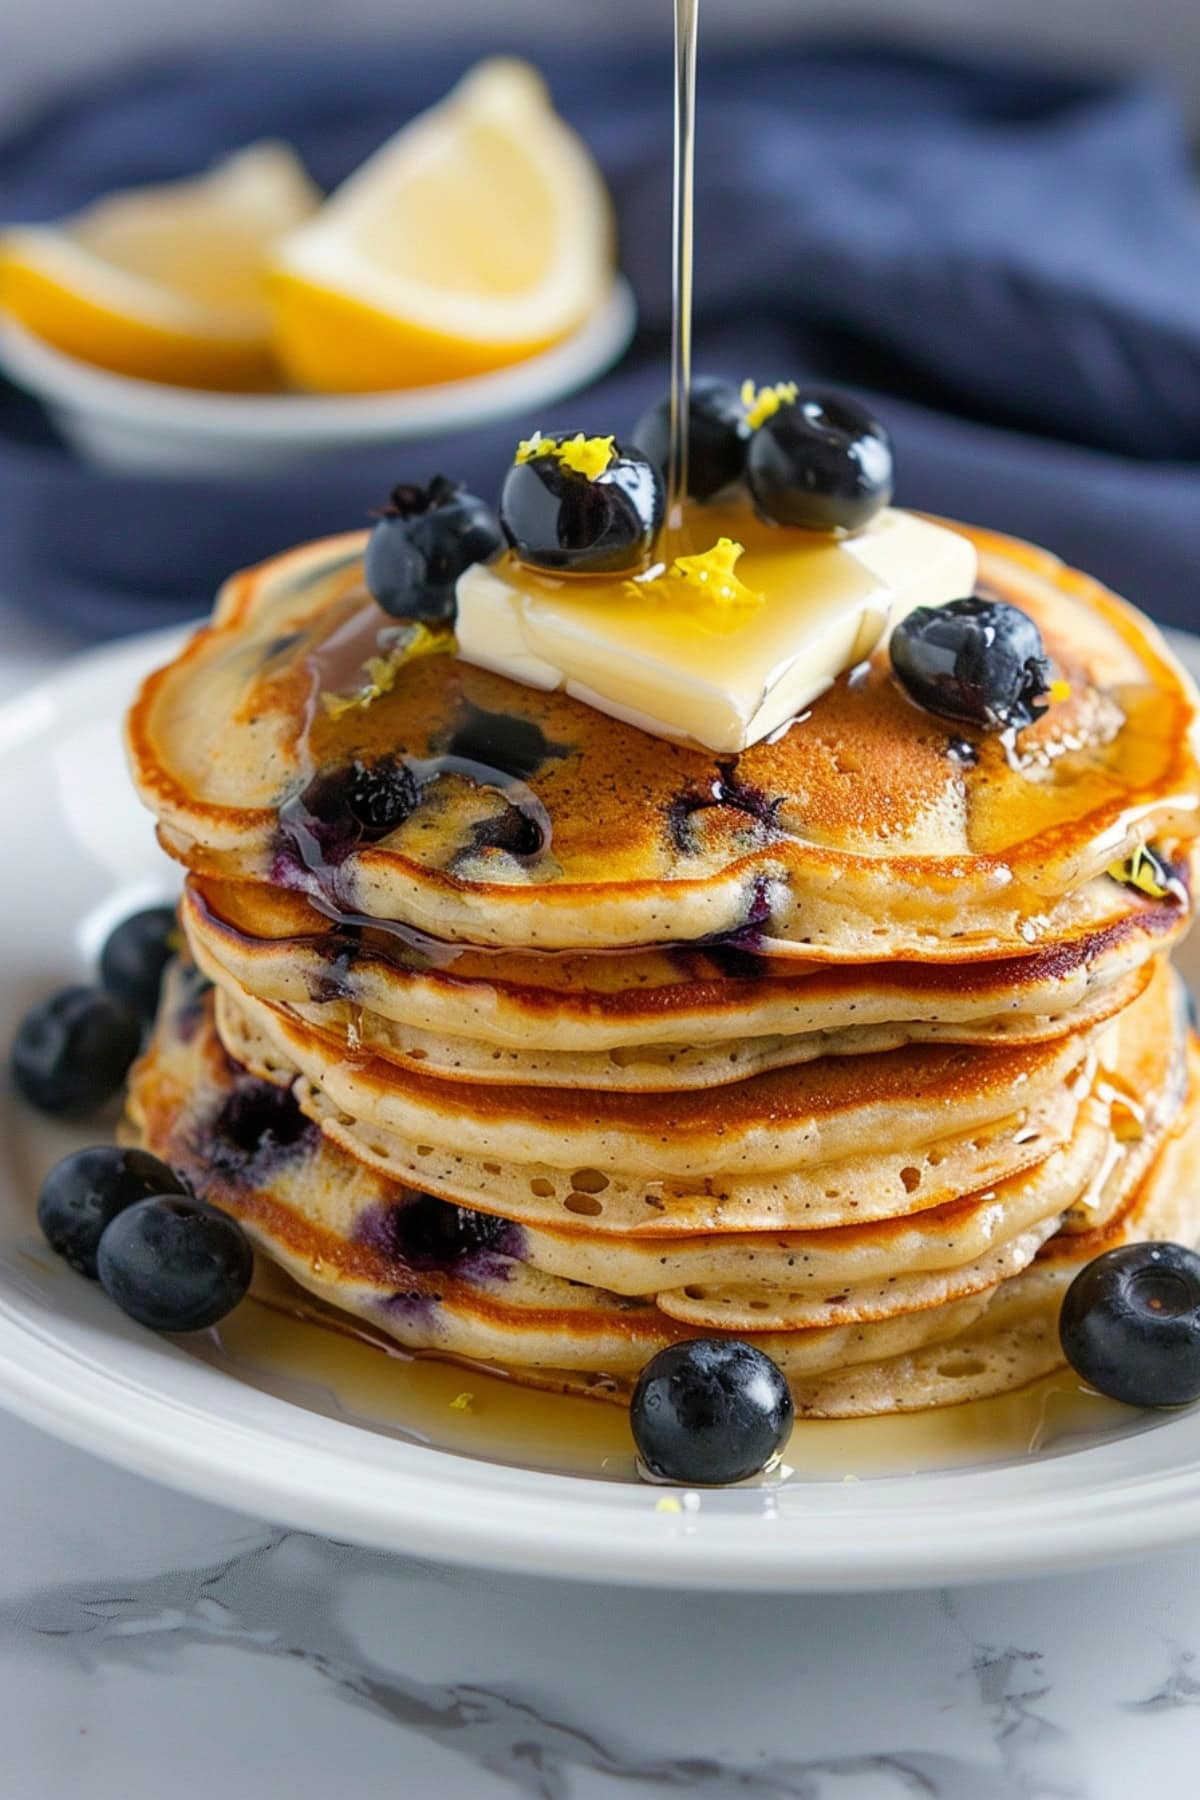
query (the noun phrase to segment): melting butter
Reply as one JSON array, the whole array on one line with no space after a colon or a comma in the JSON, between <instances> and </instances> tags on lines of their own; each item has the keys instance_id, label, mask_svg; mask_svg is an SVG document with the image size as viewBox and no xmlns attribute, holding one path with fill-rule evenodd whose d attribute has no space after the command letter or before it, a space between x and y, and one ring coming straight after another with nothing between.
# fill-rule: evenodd
<instances>
[{"instance_id":1,"label":"melting butter","mask_svg":"<svg viewBox=\"0 0 1200 1800\"><path fill-rule=\"evenodd\" d=\"M683 582L657 578L552 576L508 558L467 570L458 583L458 646L462 658L535 688L562 688L583 702L654 734L724 752L739 752L784 725L873 649L890 625L917 605L937 605L973 592L976 552L967 538L898 509L885 511L863 532L843 539L765 525L745 505L694 507L659 553L668 570L680 557L701 556L725 537L745 548L737 563L737 581L763 601L755 606L728 606Z\"/></svg>"}]
</instances>

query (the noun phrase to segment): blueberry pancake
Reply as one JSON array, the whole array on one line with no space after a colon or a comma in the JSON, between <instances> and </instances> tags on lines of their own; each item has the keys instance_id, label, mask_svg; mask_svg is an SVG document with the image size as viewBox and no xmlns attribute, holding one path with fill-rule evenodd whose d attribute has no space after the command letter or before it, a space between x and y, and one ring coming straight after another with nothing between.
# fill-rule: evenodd
<instances>
[{"instance_id":1,"label":"blueberry pancake","mask_svg":"<svg viewBox=\"0 0 1200 1800\"><path fill-rule=\"evenodd\" d=\"M1197 695L1153 625L1098 584L1027 544L893 509L887 433L856 402L783 384L741 395L705 388L704 495L670 513L661 484L662 416L645 419L633 440L535 432L517 446L496 514L443 478L398 487L373 530L299 548L227 582L211 623L142 687L127 724L132 773L165 847L183 866L181 955L129 1093L128 1128L310 1295L410 1348L496 1367L519 1381L629 1401L636 1439L652 1359L771 1358L780 1417L897 1412L1004 1392L1059 1364L1058 1312L1073 1277L1113 1247L1174 1236L1181 1257L1200 1241L1200 1059L1170 953L1191 924L1200 845Z\"/></svg>"},{"instance_id":2,"label":"blueberry pancake","mask_svg":"<svg viewBox=\"0 0 1200 1800\"><path fill-rule=\"evenodd\" d=\"M658 1350L696 1333L695 1324L668 1311L632 1263L585 1245L569 1275L553 1237L390 1181L339 1149L303 1111L293 1087L253 1073L231 1060L215 1031L212 993L180 971L170 978L153 1043L130 1081L129 1125L139 1142L176 1168L198 1194L239 1219L257 1247L310 1293L410 1348L496 1366L535 1384L623 1400L638 1369ZM901 1243L881 1234L810 1233L807 1246L822 1260L814 1294L840 1282L839 1306L759 1318L736 1336L764 1349L787 1375L800 1414L844 1416L949 1403L999 1392L1054 1367L1059 1358L1053 1323L1065 1284L1101 1248L1149 1235L1196 1237L1200 1224L1195 1178L1200 1168L1200 1060L1191 1052L1186 1097L1151 1142L1127 1140L1120 1158L1098 1158L1086 1125L1067 1154L1057 1153L1012 1188L1034 1216L1050 1203L1054 1216L987 1251L987 1222L977 1221L969 1243L983 1282L956 1279L951 1262L964 1221L944 1218ZM1071 1204L1093 1206L1104 1189L1104 1212L1086 1231L1051 1232ZM906 1286L907 1306L897 1311L875 1305L888 1265ZM601 1269L626 1272L622 1293L586 1279ZM1110 1070L1113 1085L1134 1075L1133 1064ZM758 1291L779 1300L784 1284L778 1279ZM806 1239L793 1237L788 1252L801 1261ZM987 1195L994 1216L1007 1196ZM705 1336L729 1330L719 1321Z\"/></svg>"},{"instance_id":3,"label":"blueberry pancake","mask_svg":"<svg viewBox=\"0 0 1200 1800\"><path fill-rule=\"evenodd\" d=\"M341 921L383 920L453 943L575 951L718 942L823 961L875 962L892 957L958 962L1023 954L1112 922L1121 907L1107 872L1152 841L1167 860L1183 856L1197 828L1196 707L1192 687L1151 624L1105 590L1025 544L972 530L982 584L1039 625L1061 695L1011 742L919 708L893 677L885 650L832 684L801 723L737 756L721 757L638 730L561 691L536 689L462 660L446 627L396 624L363 587L361 535L328 540L275 559L227 583L210 626L145 685L128 722L133 774L167 849L197 873L257 879L305 895Z\"/></svg>"},{"instance_id":4,"label":"blueberry pancake","mask_svg":"<svg viewBox=\"0 0 1200 1800\"><path fill-rule=\"evenodd\" d=\"M363 1045L402 1067L471 1081L658 1090L719 1085L828 1054L858 1054L918 1043L1038 1043L1116 1015L1145 989L1155 957L1181 935L1189 916L1173 897L1128 896L1113 882L1114 919L1029 955L964 963L827 964L706 946L559 956L462 948L436 959L385 928L338 926L303 897L256 882L219 881L192 875L186 883L181 916L194 956L212 980L249 993L319 1030L342 1035L352 1025Z\"/></svg>"}]
</instances>

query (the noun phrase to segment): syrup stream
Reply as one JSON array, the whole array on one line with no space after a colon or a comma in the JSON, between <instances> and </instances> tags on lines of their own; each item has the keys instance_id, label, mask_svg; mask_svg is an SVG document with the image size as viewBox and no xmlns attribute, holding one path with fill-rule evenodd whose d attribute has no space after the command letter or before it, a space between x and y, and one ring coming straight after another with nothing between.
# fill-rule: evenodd
<instances>
[{"instance_id":1,"label":"syrup stream","mask_svg":"<svg viewBox=\"0 0 1200 1800\"><path fill-rule=\"evenodd\" d=\"M680 530L688 477L688 427L691 379L692 296L694 248L694 144L698 0L675 0L675 70L673 196L671 385L670 438L666 524L671 531Z\"/></svg>"}]
</instances>

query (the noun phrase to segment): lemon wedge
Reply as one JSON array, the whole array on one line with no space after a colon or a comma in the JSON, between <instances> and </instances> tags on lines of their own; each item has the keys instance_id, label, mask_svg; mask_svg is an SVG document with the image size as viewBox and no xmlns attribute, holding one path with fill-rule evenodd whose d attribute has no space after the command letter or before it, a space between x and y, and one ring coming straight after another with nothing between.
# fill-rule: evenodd
<instances>
[{"instance_id":1,"label":"lemon wedge","mask_svg":"<svg viewBox=\"0 0 1200 1800\"><path fill-rule=\"evenodd\" d=\"M0 305L36 336L85 361L148 380L209 389L250 390L279 385L271 343L271 311L264 292L263 267L272 243L317 210L321 197L291 149L280 143L263 141L238 152L198 177L114 193L55 225L11 227L0 236Z\"/></svg>"},{"instance_id":2,"label":"lemon wedge","mask_svg":"<svg viewBox=\"0 0 1200 1800\"><path fill-rule=\"evenodd\" d=\"M578 137L556 116L541 76L520 60L492 59L477 66L442 101L392 137L333 195L314 218L278 244L270 277L278 354L293 384L321 391L375 390L421 386L462 378L515 363L561 340L583 321L611 287L613 268L611 211L602 177Z\"/></svg>"}]
</instances>

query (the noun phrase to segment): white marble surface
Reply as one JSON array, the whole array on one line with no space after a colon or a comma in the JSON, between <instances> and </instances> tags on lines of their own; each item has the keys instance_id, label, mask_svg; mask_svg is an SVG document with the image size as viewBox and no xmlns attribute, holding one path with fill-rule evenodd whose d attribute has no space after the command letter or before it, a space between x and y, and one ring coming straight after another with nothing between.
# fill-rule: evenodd
<instances>
[{"instance_id":1,"label":"white marble surface","mask_svg":"<svg viewBox=\"0 0 1200 1800\"><path fill-rule=\"evenodd\" d=\"M903 1800L1127 1800L1149 1792L1194 1794L1200 1721L1200 1555L1178 1556L1133 1569L976 1590L837 1599L691 1598L453 1572L283 1531L179 1497L65 1448L26 1426L0 1418L0 1792L16 1800L207 1800L281 1792L292 1800L465 1799L595 1800L692 1793L710 1800Z\"/></svg>"},{"instance_id":2,"label":"white marble surface","mask_svg":"<svg viewBox=\"0 0 1200 1800\"><path fill-rule=\"evenodd\" d=\"M0 1414L0 1796L5 1800L242 1800L276 1792L294 1800L498 1800L508 1795L577 1800L697 1793L707 1800L903 1800L1126 1800L1147 1793L1195 1794L1200 1753L1200 1554L1179 1555L1128 1569L964 1591L811 1600L660 1595L438 1569L284 1531L177 1495L100 1463ZM0 696L26 687L59 647L0 611Z\"/></svg>"}]
</instances>

